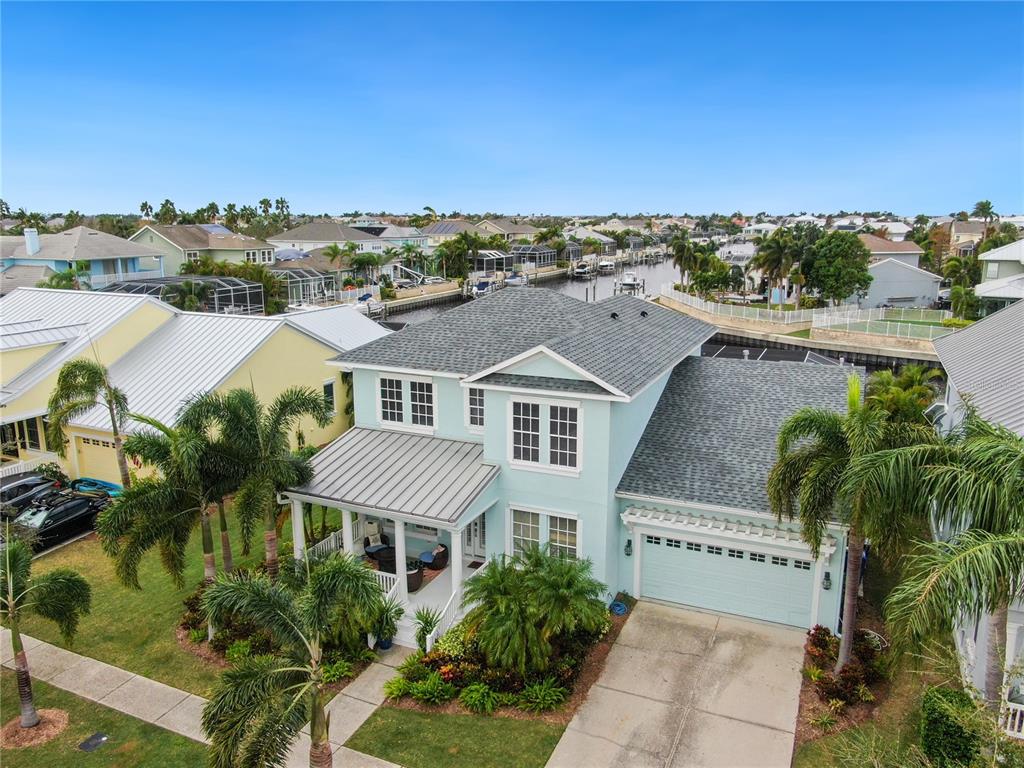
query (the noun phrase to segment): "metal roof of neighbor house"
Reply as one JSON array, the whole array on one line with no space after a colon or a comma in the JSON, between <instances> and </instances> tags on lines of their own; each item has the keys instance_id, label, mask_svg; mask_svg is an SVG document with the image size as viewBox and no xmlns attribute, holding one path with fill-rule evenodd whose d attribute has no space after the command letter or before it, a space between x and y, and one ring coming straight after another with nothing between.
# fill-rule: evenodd
<instances>
[{"instance_id":1,"label":"metal roof of neighbor house","mask_svg":"<svg viewBox=\"0 0 1024 768\"><path fill-rule=\"evenodd\" d=\"M486 237L488 233L471 222L460 219L447 219L433 222L421 230L424 235L456 235L463 232L468 232Z\"/></svg>"},{"instance_id":2,"label":"metal roof of neighbor house","mask_svg":"<svg viewBox=\"0 0 1024 768\"><path fill-rule=\"evenodd\" d=\"M284 231L270 237L268 241L272 243L297 242L331 242L342 243L350 241L378 240L376 236L352 227L329 220L314 220L289 230Z\"/></svg>"},{"instance_id":3,"label":"metal roof of neighbor house","mask_svg":"<svg viewBox=\"0 0 1024 768\"><path fill-rule=\"evenodd\" d=\"M974 288L975 295L980 298L1005 299L1015 300L1024 299L1024 273L978 283Z\"/></svg>"},{"instance_id":4,"label":"metal roof of neighbor house","mask_svg":"<svg viewBox=\"0 0 1024 768\"><path fill-rule=\"evenodd\" d=\"M189 397L215 389L273 335L285 326L291 326L335 350L348 349L389 332L350 307L338 306L269 317L239 316L205 313L180 313L137 345L109 368L111 380L128 395L129 410L172 424L179 408ZM78 425L104 430L109 428L109 416L97 407L73 422Z\"/></svg>"},{"instance_id":5,"label":"metal roof of neighbor house","mask_svg":"<svg viewBox=\"0 0 1024 768\"><path fill-rule=\"evenodd\" d=\"M632 396L716 332L713 325L632 296L619 295L594 303L586 303L548 289L511 287L458 307L432 320L416 324L336 358L342 364L406 368L469 376L486 370L533 349L543 347L627 396Z\"/></svg>"},{"instance_id":6,"label":"metal roof of neighbor house","mask_svg":"<svg viewBox=\"0 0 1024 768\"><path fill-rule=\"evenodd\" d=\"M315 454L311 460L315 478L308 484L291 490L298 493L365 510L389 512L423 520L426 524L454 522L498 475L499 467L483 462L483 444L401 432L356 428L351 429Z\"/></svg>"},{"instance_id":7,"label":"metal roof of neighbor house","mask_svg":"<svg viewBox=\"0 0 1024 768\"><path fill-rule=\"evenodd\" d=\"M978 256L979 260L986 261L1014 261L1024 265L1024 239L1019 239L1007 245L992 249Z\"/></svg>"},{"instance_id":8,"label":"metal roof of neighbor house","mask_svg":"<svg viewBox=\"0 0 1024 768\"><path fill-rule=\"evenodd\" d=\"M901 241L894 241L871 234L862 233L857 235L858 239L864 244L873 255L896 253L908 253L923 254L924 250L914 242L909 240Z\"/></svg>"},{"instance_id":9,"label":"metal roof of neighbor house","mask_svg":"<svg viewBox=\"0 0 1024 768\"><path fill-rule=\"evenodd\" d=\"M934 340L933 344L950 383L962 397L967 396L984 419L1001 425L1024 437L1024 299L988 316L968 327Z\"/></svg>"},{"instance_id":10,"label":"metal roof of neighbor house","mask_svg":"<svg viewBox=\"0 0 1024 768\"><path fill-rule=\"evenodd\" d=\"M771 512L766 491L767 476L777 456L776 437L782 422L801 407L810 406L845 411L848 377L857 369L790 362L777 362L691 357L676 366L618 485L618 493L761 512Z\"/></svg>"},{"instance_id":11,"label":"metal roof of neighbor house","mask_svg":"<svg viewBox=\"0 0 1024 768\"><path fill-rule=\"evenodd\" d=\"M0 316L9 332L15 325L24 331L30 323L35 331L79 326L80 333L61 342L60 348L49 353L9 382L5 382L0 404L9 402L89 345L94 339L146 303L154 303L171 314L178 313L176 309L147 296L81 291L32 288L20 288L0 298Z\"/></svg>"},{"instance_id":12,"label":"metal roof of neighbor house","mask_svg":"<svg viewBox=\"0 0 1024 768\"><path fill-rule=\"evenodd\" d=\"M148 224L142 229L149 228L183 250L195 250L214 249L231 250L264 249L272 247L269 243L246 235L234 233L219 225L198 225L182 224L170 225ZM132 236L137 237L141 229Z\"/></svg>"},{"instance_id":13,"label":"metal roof of neighbor house","mask_svg":"<svg viewBox=\"0 0 1024 768\"><path fill-rule=\"evenodd\" d=\"M499 230L507 234L535 234L541 231L530 224L513 222L510 218L495 218L485 220Z\"/></svg>"},{"instance_id":14,"label":"metal roof of neighbor house","mask_svg":"<svg viewBox=\"0 0 1024 768\"><path fill-rule=\"evenodd\" d=\"M21 323L17 324L0 326L0 350L6 350L23 349L68 341L80 336L85 326L81 324L75 324L59 327L44 327L40 322L31 328Z\"/></svg>"},{"instance_id":15,"label":"metal roof of neighbor house","mask_svg":"<svg viewBox=\"0 0 1024 768\"><path fill-rule=\"evenodd\" d=\"M24 237L9 235L0 237L3 258L31 259L65 261L88 261L121 258L146 257L160 257L164 254L157 249L83 226L79 226L59 233L39 235L40 250L36 254L29 255L26 250Z\"/></svg>"}]
</instances>

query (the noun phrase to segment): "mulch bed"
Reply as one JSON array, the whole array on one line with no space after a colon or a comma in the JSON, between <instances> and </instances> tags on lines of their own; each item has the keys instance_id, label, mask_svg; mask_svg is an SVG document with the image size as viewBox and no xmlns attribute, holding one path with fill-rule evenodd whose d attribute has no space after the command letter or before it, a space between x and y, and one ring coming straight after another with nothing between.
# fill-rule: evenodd
<instances>
[{"instance_id":1,"label":"mulch bed","mask_svg":"<svg viewBox=\"0 0 1024 768\"><path fill-rule=\"evenodd\" d=\"M7 749L17 749L37 746L50 741L55 738L66 729L69 723L69 717L66 711L59 709L38 709L40 721L34 728L20 728L20 716L8 721L0 731L0 747Z\"/></svg>"},{"instance_id":2,"label":"mulch bed","mask_svg":"<svg viewBox=\"0 0 1024 768\"><path fill-rule=\"evenodd\" d=\"M563 705L552 711L541 713L526 712L516 707L501 707L494 712L492 716L520 720L529 720L540 721L554 725L566 726L585 699L592 685L598 680L613 645L632 612L635 602L623 600L623 595L617 595L616 600L625 601L631 609L621 616L609 615L611 627L605 635L591 650L582 665L580 674L569 697ZM408 696L396 701L386 701L384 705L400 709L415 710L427 713L460 714L474 714L460 703L457 698L439 706L420 703Z\"/></svg>"},{"instance_id":3,"label":"mulch bed","mask_svg":"<svg viewBox=\"0 0 1024 768\"><path fill-rule=\"evenodd\" d=\"M871 687L876 700L845 706L841 712L835 715L836 726L826 733L809 722L829 710L827 703L821 700L812 681L802 676L798 713L795 732L795 750L805 743L850 729L874 718L877 708L889 695L891 683L886 679ZM863 600L858 607L857 625L861 629L868 629L885 636L884 624L876 608ZM804 668L814 662L806 653L803 663Z\"/></svg>"}]
</instances>

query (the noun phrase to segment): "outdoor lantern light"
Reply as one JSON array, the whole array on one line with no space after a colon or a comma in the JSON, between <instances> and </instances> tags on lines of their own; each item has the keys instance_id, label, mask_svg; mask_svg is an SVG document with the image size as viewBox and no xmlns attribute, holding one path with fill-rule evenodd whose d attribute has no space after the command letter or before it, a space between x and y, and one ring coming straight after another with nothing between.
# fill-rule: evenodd
<instances>
[{"instance_id":1,"label":"outdoor lantern light","mask_svg":"<svg viewBox=\"0 0 1024 768\"><path fill-rule=\"evenodd\" d=\"M627 557L631 556L633 548L632 545L632 539L628 539L625 545L624 552Z\"/></svg>"},{"instance_id":2,"label":"outdoor lantern light","mask_svg":"<svg viewBox=\"0 0 1024 768\"><path fill-rule=\"evenodd\" d=\"M824 590L830 590L832 585L831 575L830 572L825 572L822 585Z\"/></svg>"}]
</instances>

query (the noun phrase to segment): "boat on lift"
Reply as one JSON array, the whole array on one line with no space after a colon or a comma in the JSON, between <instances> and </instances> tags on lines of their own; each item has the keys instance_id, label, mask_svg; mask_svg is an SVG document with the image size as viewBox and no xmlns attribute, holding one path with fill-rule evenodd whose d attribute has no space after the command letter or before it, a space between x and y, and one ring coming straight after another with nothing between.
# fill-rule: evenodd
<instances>
[{"instance_id":1,"label":"boat on lift","mask_svg":"<svg viewBox=\"0 0 1024 768\"><path fill-rule=\"evenodd\" d=\"M618 287L621 292L635 293L640 291L642 287L642 283L638 277L636 272L626 271L618 282Z\"/></svg>"},{"instance_id":2,"label":"boat on lift","mask_svg":"<svg viewBox=\"0 0 1024 768\"><path fill-rule=\"evenodd\" d=\"M602 260L598 263L597 270L599 274L608 275L613 274L615 270L615 262L610 260Z\"/></svg>"},{"instance_id":3,"label":"boat on lift","mask_svg":"<svg viewBox=\"0 0 1024 768\"><path fill-rule=\"evenodd\" d=\"M595 268L592 262L584 260L582 260L572 269L572 277L576 279L589 279L595 277Z\"/></svg>"}]
</instances>

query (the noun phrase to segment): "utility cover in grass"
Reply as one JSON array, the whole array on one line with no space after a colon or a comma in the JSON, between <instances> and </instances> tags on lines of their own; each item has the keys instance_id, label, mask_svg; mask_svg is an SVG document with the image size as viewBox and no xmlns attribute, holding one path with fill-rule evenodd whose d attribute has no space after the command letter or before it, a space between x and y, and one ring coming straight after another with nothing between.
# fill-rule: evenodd
<instances>
[{"instance_id":1,"label":"utility cover in grass","mask_svg":"<svg viewBox=\"0 0 1024 768\"><path fill-rule=\"evenodd\" d=\"M79 744L78 748L83 751L88 752L94 751L104 744L108 740L108 736L103 733L97 732Z\"/></svg>"}]
</instances>

